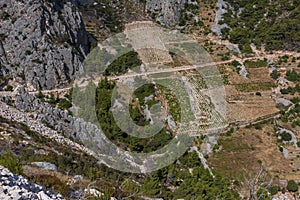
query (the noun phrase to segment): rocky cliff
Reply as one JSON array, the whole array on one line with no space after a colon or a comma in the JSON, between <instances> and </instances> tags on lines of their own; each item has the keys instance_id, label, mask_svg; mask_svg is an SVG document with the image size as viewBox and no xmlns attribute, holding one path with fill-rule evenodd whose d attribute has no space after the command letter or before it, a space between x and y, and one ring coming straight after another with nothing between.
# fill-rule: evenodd
<instances>
[{"instance_id":1,"label":"rocky cliff","mask_svg":"<svg viewBox=\"0 0 300 200\"><path fill-rule=\"evenodd\" d=\"M22 176L17 175L12 173L7 169L2 166L0 166L0 199L22 199L27 200L25 199L37 200L41 199L46 200L50 200L54 199L61 200L65 199L63 196L52 191L47 189L43 186L31 183L26 179Z\"/></svg>"},{"instance_id":2,"label":"rocky cliff","mask_svg":"<svg viewBox=\"0 0 300 200\"><path fill-rule=\"evenodd\" d=\"M24 83L37 89L50 89L68 84L74 78L76 74L83 71L83 61L84 57L89 51L89 42L90 38L86 30L80 14L77 8L76 2L53 0L30 0L26 1L20 0L1 0L0 5L0 75L2 79L6 79L11 78L15 81Z\"/></svg>"},{"instance_id":3,"label":"rocky cliff","mask_svg":"<svg viewBox=\"0 0 300 200\"><path fill-rule=\"evenodd\" d=\"M156 21L164 25L168 26L172 26L176 24L180 18L181 14L181 13L185 7L186 3L188 3L188 0L154 0L156 1L151 0L147 0L146 3L146 11L147 11L153 14Z\"/></svg>"}]
</instances>

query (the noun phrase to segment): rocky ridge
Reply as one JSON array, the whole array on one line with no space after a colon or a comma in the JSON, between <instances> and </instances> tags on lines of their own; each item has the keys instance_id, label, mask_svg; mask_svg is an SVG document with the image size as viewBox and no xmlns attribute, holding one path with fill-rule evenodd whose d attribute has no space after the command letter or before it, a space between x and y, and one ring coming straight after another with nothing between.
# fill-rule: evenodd
<instances>
[{"instance_id":1,"label":"rocky ridge","mask_svg":"<svg viewBox=\"0 0 300 200\"><path fill-rule=\"evenodd\" d=\"M31 0L27 1L17 0L5 0L0 2L0 22L1 26L0 33L0 78L3 80L10 78L19 83L27 83L27 86L37 89L51 89L65 85L75 78L76 74L83 72L83 60L85 56L89 51L91 38L85 29L85 25L77 8L76 2L71 1L45 0Z\"/></svg>"},{"instance_id":2,"label":"rocky ridge","mask_svg":"<svg viewBox=\"0 0 300 200\"><path fill-rule=\"evenodd\" d=\"M61 200L65 199L63 196L45 188L46 187L38 185L30 182L22 176L11 173L10 171L2 166L0 166L0 199L14 199L33 200L37 200L41 199L46 200L55 200L53 199Z\"/></svg>"}]
</instances>

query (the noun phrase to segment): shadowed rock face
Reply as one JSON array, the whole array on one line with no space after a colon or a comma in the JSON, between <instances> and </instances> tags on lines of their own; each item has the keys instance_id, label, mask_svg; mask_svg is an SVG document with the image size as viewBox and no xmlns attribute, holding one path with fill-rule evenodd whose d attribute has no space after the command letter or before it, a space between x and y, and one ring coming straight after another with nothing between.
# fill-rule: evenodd
<instances>
[{"instance_id":1,"label":"shadowed rock face","mask_svg":"<svg viewBox=\"0 0 300 200\"><path fill-rule=\"evenodd\" d=\"M26 1L16 0L2 0L0 3L0 22L1 26L0 31L0 76L8 77L9 76L20 82L24 81L29 85L37 89L51 89L68 84L74 78L77 73L83 72L83 61L84 57L89 51L89 36L79 13L75 2L65 1L67 3L57 0L30 0Z\"/></svg>"},{"instance_id":2,"label":"shadowed rock face","mask_svg":"<svg viewBox=\"0 0 300 200\"><path fill-rule=\"evenodd\" d=\"M146 3L146 11L150 12L154 14L155 14L156 21L162 24L167 26L171 26L175 25L178 21L181 15L182 10L185 8L185 4L189 2L186 0L147 0Z\"/></svg>"}]
</instances>

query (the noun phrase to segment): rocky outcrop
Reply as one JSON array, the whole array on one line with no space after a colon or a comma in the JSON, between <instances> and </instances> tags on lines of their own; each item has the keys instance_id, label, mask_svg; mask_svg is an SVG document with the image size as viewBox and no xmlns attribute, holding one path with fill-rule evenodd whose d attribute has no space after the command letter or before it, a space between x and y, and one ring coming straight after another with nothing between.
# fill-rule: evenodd
<instances>
[{"instance_id":1,"label":"rocky outcrop","mask_svg":"<svg viewBox=\"0 0 300 200\"><path fill-rule=\"evenodd\" d=\"M35 113L23 112L19 110L0 101L0 116L10 121L27 125L29 129L35 132L40 134L45 137L52 139L57 142L57 143L62 145L66 145L75 150L78 150L86 153L89 155L95 156L94 153L85 147L67 138L60 134L61 133L48 127L48 123L44 122L47 124L42 123L40 119L44 119L45 115L41 113ZM56 116L53 116L54 120ZM62 117L62 119L64 119L65 120L66 119Z\"/></svg>"},{"instance_id":2,"label":"rocky outcrop","mask_svg":"<svg viewBox=\"0 0 300 200\"><path fill-rule=\"evenodd\" d=\"M41 199L46 200L52 200L56 199L59 200L63 200L64 198L63 196L52 191L47 189L43 186L31 183L26 179L21 176L12 173L7 169L2 166L0 166L0 199L24 199L37 200Z\"/></svg>"},{"instance_id":3,"label":"rocky outcrop","mask_svg":"<svg viewBox=\"0 0 300 200\"><path fill-rule=\"evenodd\" d=\"M22 87L17 90L18 94L16 95L15 104L16 108L22 111L27 112L31 112L35 114L33 116L36 120L44 122L47 126L59 132L65 132L69 134L69 136L73 134L73 131L71 126L70 128L70 123L75 121L75 119L70 115L68 111L64 110L64 111L57 108L52 107L51 105L43 101L32 94L30 94L25 90L26 89Z\"/></svg>"},{"instance_id":4,"label":"rocky outcrop","mask_svg":"<svg viewBox=\"0 0 300 200\"><path fill-rule=\"evenodd\" d=\"M37 89L51 89L68 84L74 78L77 73L83 72L83 60L85 56L89 51L89 43L90 37L86 31L80 14L77 10L76 3L69 0L65 1L53 0L30 0L26 1L20 0L4 0L0 2L0 22L1 26L0 31L0 76L12 76L15 81L27 84Z\"/></svg>"},{"instance_id":5,"label":"rocky outcrop","mask_svg":"<svg viewBox=\"0 0 300 200\"><path fill-rule=\"evenodd\" d=\"M176 24L180 18L181 14L181 13L185 7L185 4L188 3L188 0L147 0L146 3L146 11L151 13L154 14L156 21L164 25L168 26L172 26Z\"/></svg>"},{"instance_id":6,"label":"rocky outcrop","mask_svg":"<svg viewBox=\"0 0 300 200\"><path fill-rule=\"evenodd\" d=\"M51 163L45 162L32 162L31 164L38 167L46 170L53 171L57 172L58 171L57 166Z\"/></svg>"}]
</instances>

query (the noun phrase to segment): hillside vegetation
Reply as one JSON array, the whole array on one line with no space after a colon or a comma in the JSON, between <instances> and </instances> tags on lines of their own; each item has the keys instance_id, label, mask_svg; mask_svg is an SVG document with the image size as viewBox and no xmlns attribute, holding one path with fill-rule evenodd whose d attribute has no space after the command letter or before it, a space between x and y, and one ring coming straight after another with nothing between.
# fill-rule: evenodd
<instances>
[{"instance_id":1,"label":"hillside vegetation","mask_svg":"<svg viewBox=\"0 0 300 200\"><path fill-rule=\"evenodd\" d=\"M291 1L277 0L273 1L269 0L246 0L242 1L234 0L226 0L230 5L227 6L227 12L223 16L223 20L219 23L223 24L227 24L229 27L222 29L223 37L234 43L240 44L241 47L246 47L253 43L258 46L266 45L265 46L267 50L279 50L283 49L288 50L298 50L300 46L300 26L299 22L300 18L300 0L289 0Z\"/></svg>"}]
</instances>

